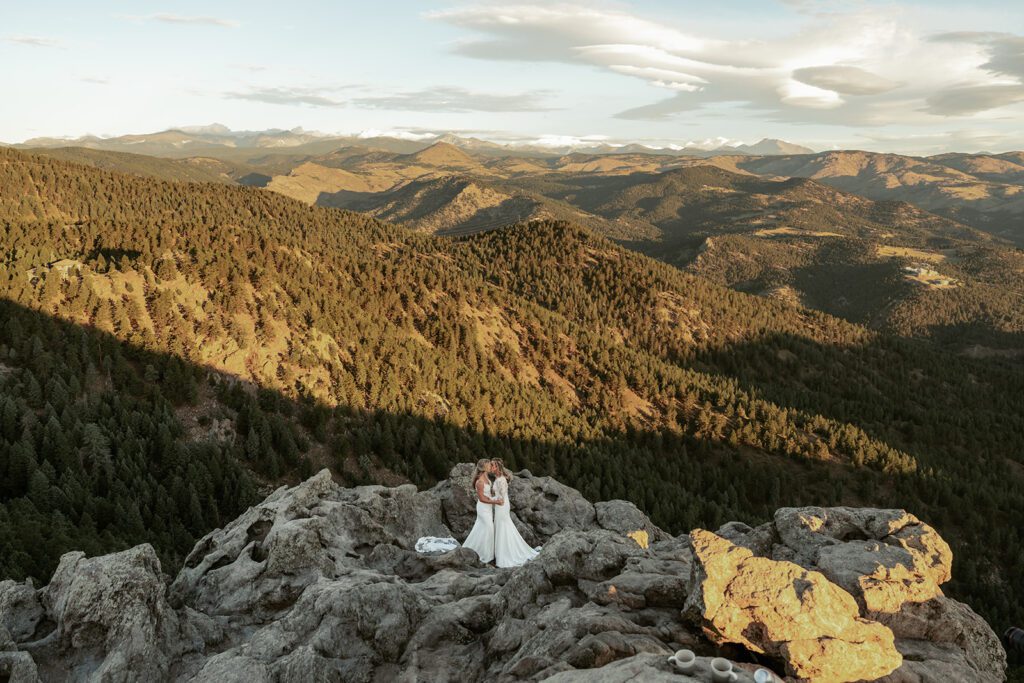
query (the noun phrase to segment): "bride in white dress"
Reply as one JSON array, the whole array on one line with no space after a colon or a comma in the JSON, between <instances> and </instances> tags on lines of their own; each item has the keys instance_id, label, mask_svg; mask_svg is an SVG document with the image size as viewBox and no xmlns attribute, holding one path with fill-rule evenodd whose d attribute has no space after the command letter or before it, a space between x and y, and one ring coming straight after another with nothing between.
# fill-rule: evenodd
<instances>
[{"instance_id":1,"label":"bride in white dress","mask_svg":"<svg viewBox=\"0 0 1024 683\"><path fill-rule=\"evenodd\" d=\"M493 493L493 487L488 476L491 469L491 463L487 460L481 460L477 463L477 467L474 479L474 488L477 495L476 511L477 515L473 528L463 544L464 547L474 550L478 555L482 563L488 563L495 559L495 505L504 502Z\"/></svg>"},{"instance_id":2,"label":"bride in white dress","mask_svg":"<svg viewBox=\"0 0 1024 683\"><path fill-rule=\"evenodd\" d=\"M497 567L504 568L521 566L536 557L538 552L523 540L512 520L508 492L508 487L511 474L500 459L491 460L492 473L496 476L493 486L493 494L500 502L494 505L493 535L494 539L494 555Z\"/></svg>"}]
</instances>

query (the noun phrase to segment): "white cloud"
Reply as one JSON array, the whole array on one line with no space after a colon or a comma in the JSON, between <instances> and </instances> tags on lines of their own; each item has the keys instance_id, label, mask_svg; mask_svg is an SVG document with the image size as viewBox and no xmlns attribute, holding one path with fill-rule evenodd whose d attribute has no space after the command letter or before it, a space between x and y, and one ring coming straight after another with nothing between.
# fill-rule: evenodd
<instances>
[{"instance_id":1,"label":"white cloud","mask_svg":"<svg viewBox=\"0 0 1024 683\"><path fill-rule=\"evenodd\" d=\"M345 106L346 102L335 98L334 93L339 89L333 88L303 87L293 86L289 87L258 87L240 91L233 91L224 93L224 97L231 99L249 100L268 104L319 107L340 107Z\"/></svg>"},{"instance_id":2,"label":"white cloud","mask_svg":"<svg viewBox=\"0 0 1024 683\"><path fill-rule=\"evenodd\" d=\"M789 80L779 86L778 91L781 102L800 107L827 109L841 106L844 102L839 93L833 90L818 87L796 80Z\"/></svg>"},{"instance_id":3,"label":"white cloud","mask_svg":"<svg viewBox=\"0 0 1024 683\"><path fill-rule=\"evenodd\" d=\"M1024 37L1002 32L952 32L937 35L932 38L933 42L940 43L971 43L986 48L988 58L980 67L995 74L1020 78L1024 77Z\"/></svg>"},{"instance_id":4,"label":"white cloud","mask_svg":"<svg viewBox=\"0 0 1024 683\"><path fill-rule=\"evenodd\" d=\"M831 65L833 66L817 66L800 68L793 71L793 78L808 85L833 91L837 93L856 96L880 94L893 90L904 84L891 80L857 67L849 66Z\"/></svg>"},{"instance_id":5,"label":"white cloud","mask_svg":"<svg viewBox=\"0 0 1024 683\"><path fill-rule=\"evenodd\" d=\"M932 113L949 116L968 115L1003 107L1013 104L1024 102L1024 85L1017 83L1003 83L987 85L966 85L953 87L937 92L927 98L927 109Z\"/></svg>"},{"instance_id":6,"label":"white cloud","mask_svg":"<svg viewBox=\"0 0 1024 683\"><path fill-rule=\"evenodd\" d=\"M241 25L239 21L204 15L182 15L171 13L157 13L150 15L114 15L119 18L135 22L154 21L168 24L186 26L206 26L226 28L237 28Z\"/></svg>"},{"instance_id":7,"label":"white cloud","mask_svg":"<svg viewBox=\"0 0 1024 683\"><path fill-rule=\"evenodd\" d=\"M944 131L897 135L877 133L864 133L858 136L865 144L864 146L879 151L906 152L909 145L919 154L934 154L947 152L953 150L978 152L1012 148L1017 144L1016 138L1004 132L988 129L957 129Z\"/></svg>"},{"instance_id":8,"label":"white cloud","mask_svg":"<svg viewBox=\"0 0 1024 683\"><path fill-rule=\"evenodd\" d=\"M383 137L388 137L413 141L418 141L429 140L439 137L438 133L432 132L417 132L400 129L390 129L386 130L378 129L365 129L356 134L356 138L365 139Z\"/></svg>"},{"instance_id":9,"label":"white cloud","mask_svg":"<svg viewBox=\"0 0 1024 683\"><path fill-rule=\"evenodd\" d=\"M21 35L4 36L3 40L7 42L34 47L57 47L61 44L55 39L37 36Z\"/></svg>"},{"instance_id":10,"label":"white cloud","mask_svg":"<svg viewBox=\"0 0 1024 683\"><path fill-rule=\"evenodd\" d=\"M153 15L153 19L164 23L194 25L201 25L216 26L230 28L236 28L241 24L237 21L208 16L187 16L162 13Z\"/></svg>"},{"instance_id":11,"label":"white cloud","mask_svg":"<svg viewBox=\"0 0 1024 683\"><path fill-rule=\"evenodd\" d=\"M452 47L459 54L489 60L551 61L601 68L676 94L620 112L618 118L659 120L711 106L729 106L767 121L862 126L935 123L951 117L968 118L1024 101L1024 37L1002 33L926 34L901 7L849 3L813 12L811 3L795 2L801 12L788 36L767 31L758 39L743 39L652 19L615 9L602 9L574 4L528 4L461 7L427 13L429 18L458 26L469 33Z\"/></svg>"},{"instance_id":12,"label":"white cloud","mask_svg":"<svg viewBox=\"0 0 1024 683\"><path fill-rule=\"evenodd\" d=\"M521 93L499 94L473 91L453 86L438 86L412 91L375 91L345 98L339 96L343 91L368 91L365 86L352 85L326 87L284 86L254 87L222 93L225 98L261 102L270 104L317 107L345 107L399 111L455 113L476 112L532 112L553 110L543 102L549 94L545 91L530 91Z\"/></svg>"},{"instance_id":13,"label":"white cloud","mask_svg":"<svg viewBox=\"0 0 1024 683\"><path fill-rule=\"evenodd\" d=\"M557 148L579 146L586 144L600 144L608 141L608 137L603 135L574 136L549 134L527 141L531 144L538 147L551 148Z\"/></svg>"},{"instance_id":14,"label":"white cloud","mask_svg":"<svg viewBox=\"0 0 1024 683\"><path fill-rule=\"evenodd\" d=\"M532 91L510 94L497 94L471 91L461 87L439 86L420 90L362 96L351 100L352 105L363 108L431 112L525 112L548 111L552 108L545 105L544 100L549 93L542 91Z\"/></svg>"}]
</instances>

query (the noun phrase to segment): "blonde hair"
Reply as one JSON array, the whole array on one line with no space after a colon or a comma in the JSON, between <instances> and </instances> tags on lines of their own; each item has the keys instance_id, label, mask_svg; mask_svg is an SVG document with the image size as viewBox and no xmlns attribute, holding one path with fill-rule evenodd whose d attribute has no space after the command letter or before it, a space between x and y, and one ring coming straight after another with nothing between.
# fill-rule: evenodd
<instances>
[{"instance_id":1,"label":"blonde hair","mask_svg":"<svg viewBox=\"0 0 1024 683\"><path fill-rule=\"evenodd\" d=\"M500 470L502 475L509 481L513 478L513 474L505 465L501 458L494 458L489 462L496 464Z\"/></svg>"},{"instance_id":2,"label":"blonde hair","mask_svg":"<svg viewBox=\"0 0 1024 683\"><path fill-rule=\"evenodd\" d=\"M475 490L481 475L486 474L488 465L491 461L487 459L478 460L472 482L472 488Z\"/></svg>"}]
</instances>

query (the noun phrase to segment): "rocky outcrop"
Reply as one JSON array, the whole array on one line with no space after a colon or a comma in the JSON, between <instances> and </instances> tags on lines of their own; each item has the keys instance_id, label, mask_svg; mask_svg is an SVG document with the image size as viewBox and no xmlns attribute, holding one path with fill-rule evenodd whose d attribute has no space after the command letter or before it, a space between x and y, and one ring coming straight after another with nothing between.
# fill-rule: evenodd
<instances>
[{"instance_id":1,"label":"rocky outcrop","mask_svg":"<svg viewBox=\"0 0 1024 683\"><path fill-rule=\"evenodd\" d=\"M199 540L172 583L165 578L153 550L147 545L97 558L66 554L48 587L0 581L0 677L13 681L331 681L512 680L541 681L709 680L710 657L726 654L736 660L737 682L751 681L758 665L802 680L831 681L888 676L888 681L1001 680L1005 658L990 628L966 606L944 597L938 585L949 578L949 549L933 530L902 511L827 509L780 510L772 522L755 528L733 522L718 531L673 537L655 526L634 505L620 500L594 504L553 479L520 472L511 483L510 498L525 539L545 547L535 561L514 570L482 565L470 549L422 555L414 550L419 537L464 538L472 521L471 465L459 465L435 488L339 487L325 471L295 487L279 489L231 523ZM667 658L682 647L697 652L694 674L675 673Z\"/></svg>"},{"instance_id":2,"label":"rocky outcrop","mask_svg":"<svg viewBox=\"0 0 1024 683\"><path fill-rule=\"evenodd\" d=\"M771 523L754 528L729 524L725 534L732 542L751 549L758 556L795 563L808 570L817 571L852 595L858 605L860 616L883 625L893 632L896 648L904 659L902 666L881 680L893 683L915 683L934 680L968 680L983 683L1005 680L1006 655L995 633L970 607L944 596L940 586L952 577L952 552L939 533L904 510L886 510L840 507L780 508Z\"/></svg>"},{"instance_id":3,"label":"rocky outcrop","mask_svg":"<svg viewBox=\"0 0 1024 683\"><path fill-rule=\"evenodd\" d=\"M818 572L809 571L793 563L754 556L752 551L705 530L694 530L691 535L694 554L694 583L688 606L702 618L711 637L721 642L739 643L751 650L782 659L789 674L799 679L844 682L877 679L894 671L903 663L895 647L893 632L881 624L861 618L855 598Z\"/></svg>"}]
</instances>

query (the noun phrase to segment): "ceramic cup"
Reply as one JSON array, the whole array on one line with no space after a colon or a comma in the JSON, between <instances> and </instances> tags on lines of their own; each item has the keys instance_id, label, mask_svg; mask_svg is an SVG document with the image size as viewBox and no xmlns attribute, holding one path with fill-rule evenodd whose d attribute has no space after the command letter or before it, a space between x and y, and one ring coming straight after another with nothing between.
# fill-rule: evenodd
<instances>
[{"instance_id":1,"label":"ceramic cup","mask_svg":"<svg viewBox=\"0 0 1024 683\"><path fill-rule=\"evenodd\" d=\"M696 657L693 651L686 649L681 649L668 658L669 663L675 667L680 673L688 674L695 671L697 662Z\"/></svg>"},{"instance_id":2,"label":"ceramic cup","mask_svg":"<svg viewBox=\"0 0 1024 683\"><path fill-rule=\"evenodd\" d=\"M729 683L738 679L737 675L733 670L732 662L723 658L714 658L711 663L712 680L716 683Z\"/></svg>"},{"instance_id":3,"label":"ceramic cup","mask_svg":"<svg viewBox=\"0 0 1024 683\"><path fill-rule=\"evenodd\" d=\"M755 683L776 683L775 675L766 669L760 668L754 672L754 679Z\"/></svg>"}]
</instances>

